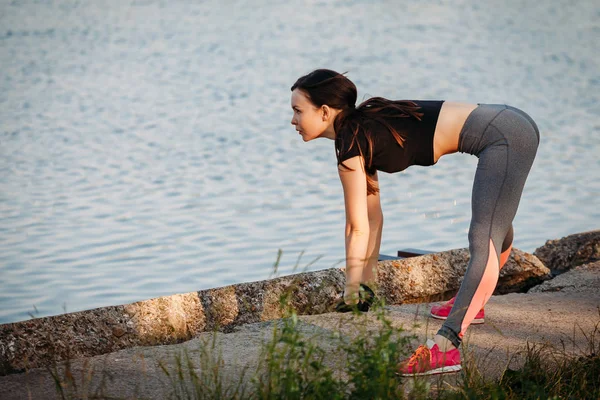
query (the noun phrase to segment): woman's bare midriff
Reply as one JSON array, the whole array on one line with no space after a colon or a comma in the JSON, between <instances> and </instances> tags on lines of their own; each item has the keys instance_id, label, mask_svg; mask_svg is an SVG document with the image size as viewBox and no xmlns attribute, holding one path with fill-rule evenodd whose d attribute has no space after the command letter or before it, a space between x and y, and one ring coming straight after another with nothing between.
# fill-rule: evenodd
<instances>
[{"instance_id":1,"label":"woman's bare midriff","mask_svg":"<svg viewBox=\"0 0 600 400\"><path fill-rule=\"evenodd\" d=\"M454 153L458 151L459 135L469 114L477 107L477 104L445 101L441 108L434 134L434 163L437 163L440 157L444 155Z\"/></svg>"}]
</instances>

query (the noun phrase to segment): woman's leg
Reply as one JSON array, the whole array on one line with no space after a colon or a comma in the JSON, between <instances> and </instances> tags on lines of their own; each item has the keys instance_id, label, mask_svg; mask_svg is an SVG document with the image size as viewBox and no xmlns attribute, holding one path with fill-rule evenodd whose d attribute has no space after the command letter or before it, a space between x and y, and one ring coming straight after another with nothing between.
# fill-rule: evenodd
<instances>
[{"instance_id":1,"label":"woman's leg","mask_svg":"<svg viewBox=\"0 0 600 400\"><path fill-rule=\"evenodd\" d=\"M399 366L402 376L455 372L461 369L459 346L468 326L493 293L497 282L500 269L507 261L512 245L512 225L527 176L534 160L539 142L539 133L537 127L530 117L521 111L504 105L482 105L471 113L461 132L458 150L479 156L479 161L473 186L472 203L472 219L469 232L469 248L471 257L464 278L449 316L435 337L435 343L419 347L411 357Z\"/></svg>"},{"instance_id":2,"label":"woman's leg","mask_svg":"<svg viewBox=\"0 0 600 400\"><path fill-rule=\"evenodd\" d=\"M479 161L474 181L472 197L472 219L469 232L469 250L471 256L466 273L456 298L453 308L438 334L450 341L455 347L459 346L468 327L476 315L490 298L496 286L500 269L508 258L512 241L511 234L512 222L516 213L525 182L537 150L538 141L537 130L525 117L518 112L507 109L500 113L486 129L481 140L488 142L479 155Z\"/></svg>"},{"instance_id":3,"label":"woman's leg","mask_svg":"<svg viewBox=\"0 0 600 400\"><path fill-rule=\"evenodd\" d=\"M440 305L436 305L431 308L430 313L431 316L437 319L446 319L448 316L453 306L456 299L456 295L446 302ZM502 251L500 255L499 269L501 270L508 260L512 249L513 233L512 224L504 240L502 246ZM473 321L472 324L479 324L484 323L484 309L482 308Z\"/></svg>"}]
</instances>

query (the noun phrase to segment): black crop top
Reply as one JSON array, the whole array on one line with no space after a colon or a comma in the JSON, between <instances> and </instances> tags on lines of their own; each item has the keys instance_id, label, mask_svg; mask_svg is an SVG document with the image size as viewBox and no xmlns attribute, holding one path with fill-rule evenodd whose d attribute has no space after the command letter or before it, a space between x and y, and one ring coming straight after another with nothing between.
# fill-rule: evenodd
<instances>
[{"instance_id":1,"label":"black crop top","mask_svg":"<svg viewBox=\"0 0 600 400\"><path fill-rule=\"evenodd\" d=\"M412 165L430 166L434 164L434 152L433 145L434 133L443 101L426 101L412 100L421 108L417 111L423 114L420 121L413 117L391 118L384 118L384 120L397 130L400 135L405 139L402 146L398 144L390 131L381 123L375 120L369 120L364 123L365 130L369 131L373 140L373 153L372 166L367 169L367 173L372 174L377 170L390 173L401 171ZM336 135L335 145L339 153L339 163L360 154L357 146L351 146L353 134L353 130L346 124ZM365 158L365 163L368 163L369 149L364 133L360 129L357 138L360 147Z\"/></svg>"}]
</instances>

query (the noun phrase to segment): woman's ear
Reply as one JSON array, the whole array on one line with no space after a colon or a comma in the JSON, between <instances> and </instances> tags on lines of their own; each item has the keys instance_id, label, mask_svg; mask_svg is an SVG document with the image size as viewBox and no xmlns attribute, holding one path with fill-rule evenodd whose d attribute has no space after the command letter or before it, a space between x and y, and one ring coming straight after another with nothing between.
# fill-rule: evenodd
<instances>
[{"instance_id":1,"label":"woman's ear","mask_svg":"<svg viewBox=\"0 0 600 400\"><path fill-rule=\"evenodd\" d=\"M325 105L323 105L322 108L322 120L325 121L328 119L331 114L331 110L329 106Z\"/></svg>"}]
</instances>

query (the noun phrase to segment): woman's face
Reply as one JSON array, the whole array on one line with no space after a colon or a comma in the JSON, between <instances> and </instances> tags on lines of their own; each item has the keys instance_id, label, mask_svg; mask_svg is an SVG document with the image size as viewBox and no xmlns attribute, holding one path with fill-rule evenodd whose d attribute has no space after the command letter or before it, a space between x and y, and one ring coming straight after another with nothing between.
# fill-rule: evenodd
<instances>
[{"instance_id":1,"label":"woman's face","mask_svg":"<svg viewBox=\"0 0 600 400\"><path fill-rule=\"evenodd\" d=\"M316 107L300 89L295 89L292 93L291 100L291 104L293 111L293 117L291 122L302 137L305 142L318 138L326 129L328 125L324 116L323 109Z\"/></svg>"}]
</instances>

